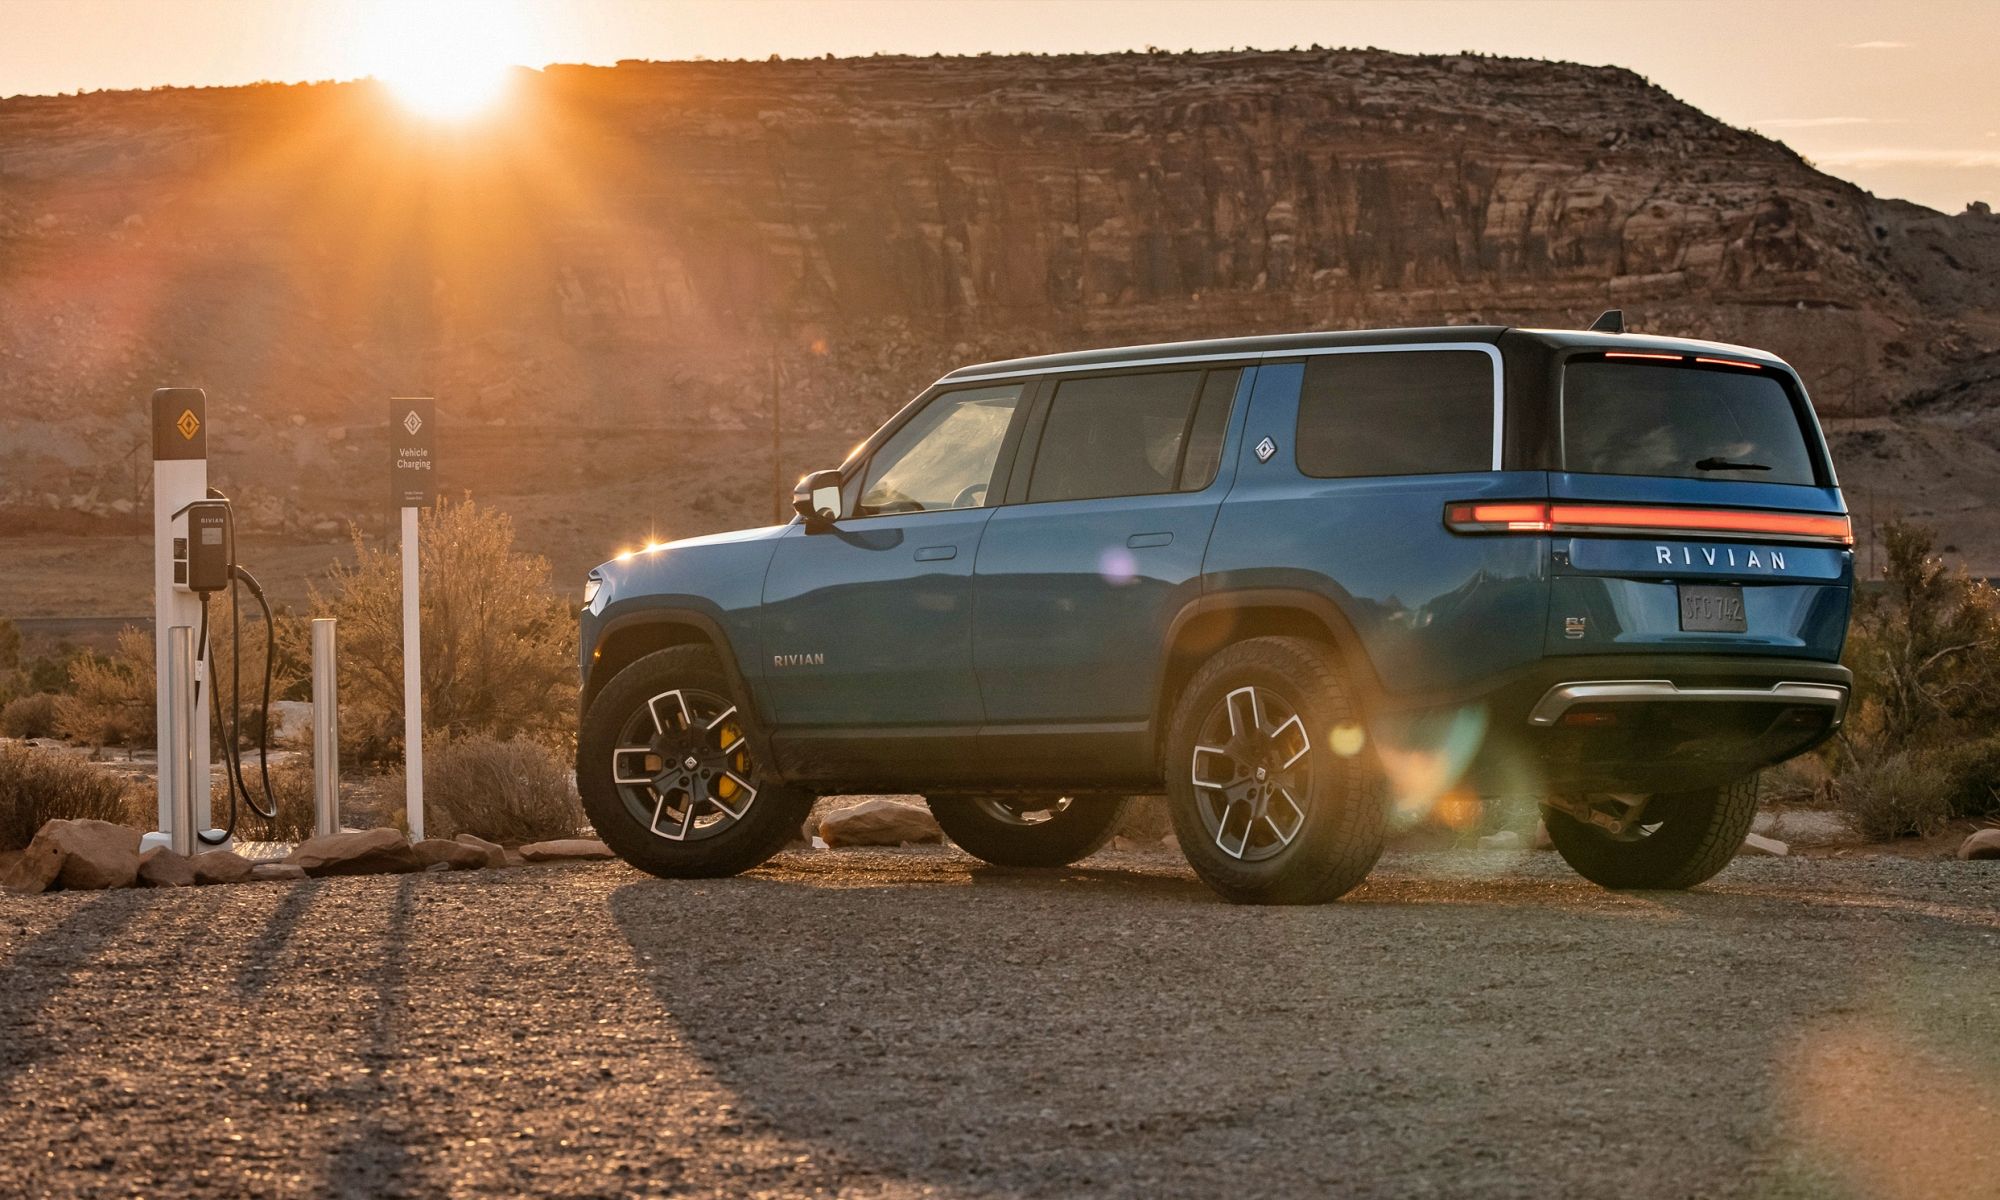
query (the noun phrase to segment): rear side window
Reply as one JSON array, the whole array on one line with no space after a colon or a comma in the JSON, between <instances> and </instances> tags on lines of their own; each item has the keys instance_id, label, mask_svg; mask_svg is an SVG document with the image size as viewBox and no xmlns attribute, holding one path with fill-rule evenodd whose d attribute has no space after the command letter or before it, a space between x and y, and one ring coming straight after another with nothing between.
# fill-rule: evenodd
<instances>
[{"instance_id":1,"label":"rear side window","mask_svg":"<svg viewBox=\"0 0 2000 1200\"><path fill-rule=\"evenodd\" d=\"M1565 468L1571 472L1807 485L1818 481L1797 407L1784 385L1773 375L1754 371L1603 361L1570 362L1564 369L1562 415Z\"/></svg>"},{"instance_id":2,"label":"rear side window","mask_svg":"<svg viewBox=\"0 0 2000 1200\"><path fill-rule=\"evenodd\" d=\"M1480 351L1423 351L1338 353L1316 356L1307 361L1300 395L1296 447L1297 466L1305 475L1328 478L1433 474L1484 471L1492 468L1495 391L1492 358Z\"/></svg>"},{"instance_id":3,"label":"rear side window","mask_svg":"<svg viewBox=\"0 0 2000 1200\"><path fill-rule=\"evenodd\" d=\"M1214 479L1238 370L1155 372L1064 381L1055 390L1037 449L1027 496L1030 502L1150 495L1203 488Z\"/></svg>"}]
</instances>

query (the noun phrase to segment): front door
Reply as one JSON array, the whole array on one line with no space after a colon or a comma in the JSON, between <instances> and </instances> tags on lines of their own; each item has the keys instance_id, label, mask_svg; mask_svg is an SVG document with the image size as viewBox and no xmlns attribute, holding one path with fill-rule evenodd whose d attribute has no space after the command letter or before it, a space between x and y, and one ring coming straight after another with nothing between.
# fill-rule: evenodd
<instances>
[{"instance_id":1,"label":"front door","mask_svg":"<svg viewBox=\"0 0 2000 1200\"><path fill-rule=\"evenodd\" d=\"M774 735L791 773L869 780L874 761L910 765L927 756L908 742L970 740L984 716L971 651L972 574L981 534L994 510L986 507L1003 446L1018 414L1022 384L942 392L914 413L865 461L856 465L844 490L853 509L823 531L796 525L781 538L765 581L763 610L766 690L771 699Z\"/></svg>"}]
</instances>

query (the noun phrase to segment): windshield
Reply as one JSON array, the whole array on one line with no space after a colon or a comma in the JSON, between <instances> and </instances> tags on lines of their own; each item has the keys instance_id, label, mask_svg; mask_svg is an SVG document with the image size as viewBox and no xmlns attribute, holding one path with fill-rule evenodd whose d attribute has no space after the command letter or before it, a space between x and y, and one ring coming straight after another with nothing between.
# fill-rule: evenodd
<instances>
[{"instance_id":1,"label":"windshield","mask_svg":"<svg viewBox=\"0 0 2000 1200\"><path fill-rule=\"evenodd\" d=\"M1581 361L1565 367L1562 418L1565 469L1574 472L1815 486L1817 478L1800 416L1783 384L1773 375L1747 369L1708 369L1609 361Z\"/></svg>"}]
</instances>

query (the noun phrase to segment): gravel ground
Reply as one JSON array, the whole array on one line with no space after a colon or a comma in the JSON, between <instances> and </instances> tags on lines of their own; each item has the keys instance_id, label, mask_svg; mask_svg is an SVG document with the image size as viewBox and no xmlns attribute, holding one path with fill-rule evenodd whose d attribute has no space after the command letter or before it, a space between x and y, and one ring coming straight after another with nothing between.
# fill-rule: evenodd
<instances>
[{"instance_id":1,"label":"gravel ground","mask_svg":"<svg viewBox=\"0 0 2000 1200\"><path fill-rule=\"evenodd\" d=\"M1010 873L942 851L793 853L740 880L668 884L617 864L0 900L0 1195L783 1195L2000 1196L2000 871L1992 864L1865 859L1744 860L1697 893L1611 895L1574 879L1550 853L1393 854L1349 901L1318 909L1256 910L1222 906L1167 854L1107 854L1069 872Z\"/></svg>"}]
</instances>

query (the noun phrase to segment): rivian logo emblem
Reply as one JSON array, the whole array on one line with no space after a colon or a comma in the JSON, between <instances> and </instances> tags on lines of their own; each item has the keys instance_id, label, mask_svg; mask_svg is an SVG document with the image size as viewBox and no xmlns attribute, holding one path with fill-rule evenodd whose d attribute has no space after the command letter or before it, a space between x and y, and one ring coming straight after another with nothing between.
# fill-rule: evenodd
<instances>
[{"instance_id":1,"label":"rivian logo emblem","mask_svg":"<svg viewBox=\"0 0 2000 1200\"><path fill-rule=\"evenodd\" d=\"M404 427L412 437L422 429L423 421L417 413L413 410L407 414L402 423Z\"/></svg>"},{"instance_id":2,"label":"rivian logo emblem","mask_svg":"<svg viewBox=\"0 0 2000 1200\"><path fill-rule=\"evenodd\" d=\"M201 423L190 407L184 410L176 422L175 427L185 440L192 441L200 429Z\"/></svg>"},{"instance_id":3,"label":"rivian logo emblem","mask_svg":"<svg viewBox=\"0 0 2000 1200\"><path fill-rule=\"evenodd\" d=\"M822 651L812 653L786 654L772 655L773 667L782 668L804 666L824 666L825 656Z\"/></svg>"}]
</instances>

